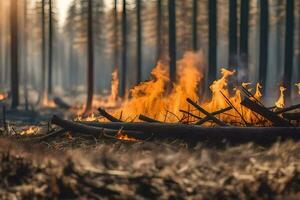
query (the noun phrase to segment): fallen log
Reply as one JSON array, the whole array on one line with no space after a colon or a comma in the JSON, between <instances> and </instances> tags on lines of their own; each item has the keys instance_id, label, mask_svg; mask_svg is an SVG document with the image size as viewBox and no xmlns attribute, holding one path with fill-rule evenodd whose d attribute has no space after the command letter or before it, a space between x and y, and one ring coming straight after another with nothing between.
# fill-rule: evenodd
<instances>
[{"instance_id":1,"label":"fallen log","mask_svg":"<svg viewBox=\"0 0 300 200\"><path fill-rule=\"evenodd\" d=\"M103 109L102 108L98 108L99 113L104 117L108 119L109 121L114 122L122 122L122 121L116 118L108 113Z\"/></svg>"},{"instance_id":2,"label":"fallen log","mask_svg":"<svg viewBox=\"0 0 300 200\"><path fill-rule=\"evenodd\" d=\"M273 112L262 106L257 103L256 103L248 98L246 98L241 102L241 106L242 105L246 107L252 111L259 114L265 118L266 119L272 122L273 126L280 127L292 127L293 125L286 120L278 116Z\"/></svg>"},{"instance_id":3,"label":"fallen log","mask_svg":"<svg viewBox=\"0 0 300 200\"><path fill-rule=\"evenodd\" d=\"M300 128L292 127L225 127L205 127L194 125L177 124L167 123L147 123L143 122L119 123L111 123L89 122L80 122L83 124L100 128L118 130L121 128L128 131L140 131L144 134L148 134L153 133L153 138L160 139L180 139L188 141L205 141L203 140L219 141L226 140L234 142L247 142L251 141L262 142L262 143L275 141L280 138L283 139L291 139L300 140ZM136 135L131 135L131 133L126 133L130 136L135 137Z\"/></svg>"},{"instance_id":4,"label":"fallen log","mask_svg":"<svg viewBox=\"0 0 300 200\"><path fill-rule=\"evenodd\" d=\"M71 106L64 101L59 97L55 97L53 100L53 101L55 104L56 105L60 108L68 110L71 109Z\"/></svg>"},{"instance_id":5,"label":"fallen log","mask_svg":"<svg viewBox=\"0 0 300 200\"><path fill-rule=\"evenodd\" d=\"M224 113L232 109L232 107L228 107L223 109L210 113L215 116L216 115ZM195 123L195 125L201 125L210 120L210 118L206 116L206 117L202 119Z\"/></svg>"},{"instance_id":6,"label":"fallen log","mask_svg":"<svg viewBox=\"0 0 300 200\"><path fill-rule=\"evenodd\" d=\"M52 118L51 123L56 125L59 126L65 130L70 131L76 133L80 133L89 135L93 136L98 137L102 135L118 135L122 129L122 127L118 129L110 129L101 127L91 126L87 125L83 123L75 122L67 120L65 120L55 115ZM126 134L128 133L132 135L135 134L135 135L138 133L134 132L126 131L125 135Z\"/></svg>"},{"instance_id":7,"label":"fallen log","mask_svg":"<svg viewBox=\"0 0 300 200\"><path fill-rule=\"evenodd\" d=\"M276 113L277 115L280 114L291 111L298 109L300 109L300 104L296 104L298 105L293 105L289 107L278 110L273 113Z\"/></svg>"},{"instance_id":8,"label":"fallen log","mask_svg":"<svg viewBox=\"0 0 300 200\"><path fill-rule=\"evenodd\" d=\"M227 124L215 117L210 113L204 109L192 100L189 98L187 98L187 102L189 103L201 112L207 116L210 120L214 121L217 125L222 126L227 126Z\"/></svg>"},{"instance_id":9,"label":"fallen log","mask_svg":"<svg viewBox=\"0 0 300 200\"><path fill-rule=\"evenodd\" d=\"M283 113L282 116L287 119L290 120L300 120L300 112L296 112L298 113Z\"/></svg>"},{"instance_id":10,"label":"fallen log","mask_svg":"<svg viewBox=\"0 0 300 200\"><path fill-rule=\"evenodd\" d=\"M139 115L139 119L146 122L153 123L162 123L160 121L153 119L144 115Z\"/></svg>"}]
</instances>

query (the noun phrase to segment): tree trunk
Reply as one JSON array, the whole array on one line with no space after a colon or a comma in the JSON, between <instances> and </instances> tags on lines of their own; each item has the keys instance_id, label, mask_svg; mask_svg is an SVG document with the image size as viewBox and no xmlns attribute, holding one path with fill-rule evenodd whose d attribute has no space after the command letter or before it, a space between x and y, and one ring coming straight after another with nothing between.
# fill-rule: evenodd
<instances>
[{"instance_id":1,"label":"tree trunk","mask_svg":"<svg viewBox=\"0 0 300 200\"><path fill-rule=\"evenodd\" d=\"M49 0L49 50L48 67L48 94L51 95L53 91L52 86L52 68L53 50L53 29L52 6L52 0Z\"/></svg>"},{"instance_id":2,"label":"tree trunk","mask_svg":"<svg viewBox=\"0 0 300 200\"><path fill-rule=\"evenodd\" d=\"M126 0L123 0L123 4L122 21L122 63L121 86L121 96L124 97L126 92L126 83L127 63L127 19L126 4Z\"/></svg>"},{"instance_id":3,"label":"tree trunk","mask_svg":"<svg viewBox=\"0 0 300 200\"><path fill-rule=\"evenodd\" d=\"M87 99L85 112L87 113L88 112L91 110L93 101L94 77L94 53L93 34L93 2L92 0L88 0L88 28L87 26L88 32L88 43L87 47L88 53L88 63L87 82Z\"/></svg>"},{"instance_id":4,"label":"tree trunk","mask_svg":"<svg viewBox=\"0 0 300 200\"><path fill-rule=\"evenodd\" d=\"M156 34L157 35L156 38L157 42L156 40L157 51L156 49L157 55L157 60L160 60L162 55L161 56L162 52L162 0L157 0L157 13Z\"/></svg>"},{"instance_id":5,"label":"tree trunk","mask_svg":"<svg viewBox=\"0 0 300 200\"><path fill-rule=\"evenodd\" d=\"M175 0L168 0L169 19L169 57L170 61L169 65L170 69L169 74L170 72L170 79L171 83L174 83L176 80L176 9Z\"/></svg>"},{"instance_id":6,"label":"tree trunk","mask_svg":"<svg viewBox=\"0 0 300 200\"><path fill-rule=\"evenodd\" d=\"M260 43L259 48L260 46L259 52L260 50L259 59L259 80L263 86L263 93L265 94L267 74L268 58L268 45L269 25L269 12L268 8L269 4L268 5L268 0L260 0Z\"/></svg>"},{"instance_id":7,"label":"tree trunk","mask_svg":"<svg viewBox=\"0 0 300 200\"><path fill-rule=\"evenodd\" d=\"M11 85L12 101L11 108L16 110L19 104L19 72L18 74L19 68L19 63L18 44L18 2L17 0L13 0L12 2L11 0L11 22L10 26L11 30Z\"/></svg>"},{"instance_id":8,"label":"tree trunk","mask_svg":"<svg viewBox=\"0 0 300 200\"><path fill-rule=\"evenodd\" d=\"M24 51L24 65L23 63L24 69L24 94L25 106L25 110L27 110L29 109L28 100L28 51L27 53L28 45L28 30L27 25L28 27L27 18L27 8L28 10L27 2L28 4L27 0L24 0Z\"/></svg>"},{"instance_id":9,"label":"tree trunk","mask_svg":"<svg viewBox=\"0 0 300 200\"><path fill-rule=\"evenodd\" d=\"M236 70L237 68L237 28L237 0L230 0L229 3L229 66L234 69Z\"/></svg>"},{"instance_id":10,"label":"tree trunk","mask_svg":"<svg viewBox=\"0 0 300 200\"><path fill-rule=\"evenodd\" d=\"M291 95L291 91L293 67L294 49L294 0L289 0L287 1L286 2L286 13L285 42L285 54L284 75L283 79L284 85L287 89L286 92L286 96L290 101Z\"/></svg>"},{"instance_id":11,"label":"tree trunk","mask_svg":"<svg viewBox=\"0 0 300 200\"><path fill-rule=\"evenodd\" d=\"M210 84L216 79L217 69L217 24L217 13L216 0L209 0L209 9L208 7L209 15L209 60L208 79L208 84Z\"/></svg>"},{"instance_id":12,"label":"tree trunk","mask_svg":"<svg viewBox=\"0 0 300 200\"><path fill-rule=\"evenodd\" d=\"M242 81L247 82L248 80L248 45L249 19L249 0L241 0L240 21L241 19L240 26L240 58L239 56L240 61L239 64L241 68L244 72L242 78L241 76Z\"/></svg>"},{"instance_id":13,"label":"tree trunk","mask_svg":"<svg viewBox=\"0 0 300 200\"><path fill-rule=\"evenodd\" d=\"M193 26L193 34L192 32L193 40L193 49L195 52L198 51L198 22L197 17L198 19L198 0L193 0L193 22L192 20Z\"/></svg>"},{"instance_id":14,"label":"tree trunk","mask_svg":"<svg viewBox=\"0 0 300 200\"><path fill-rule=\"evenodd\" d=\"M118 1L116 0L114 0L114 40L113 38L114 46L114 69L116 69L119 65L119 47L118 49L119 45L119 37L118 20L118 16L117 5Z\"/></svg>"},{"instance_id":15,"label":"tree trunk","mask_svg":"<svg viewBox=\"0 0 300 200\"><path fill-rule=\"evenodd\" d=\"M41 85L40 100L43 100L46 88L46 48L46 44L45 21L45 0L42 0L42 6L41 4L42 14L42 33L42 68L41 81Z\"/></svg>"},{"instance_id":16,"label":"tree trunk","mask_svg":"<svg viewBox=\"0 0 300 200\"><path fill-rule=\"evenodd\" d=\"M142 32L141 15L141 0L136 0L137 24L137 76L136 78L137 84L141 82L142 70L141 71L142 67Z\"/></svg>"}]
</instances>

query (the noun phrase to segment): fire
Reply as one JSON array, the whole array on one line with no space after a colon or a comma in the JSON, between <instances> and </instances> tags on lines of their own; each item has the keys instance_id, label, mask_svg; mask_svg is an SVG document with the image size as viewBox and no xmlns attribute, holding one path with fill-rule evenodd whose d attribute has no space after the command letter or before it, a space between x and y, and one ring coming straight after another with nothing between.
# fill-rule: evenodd
<instances>
[{"instance_id":1,"label":"fire","mask_svg":"<svg viewBox=\"0 0 300 200\"><path fill-rule=\"evenodd\" d=\"M1 101L7 98L8 95L5 93L0 93L0 101Z\"/></svg>"},{"instance_id":2,"label":"fire","mask_svg":"<svg viewBox=\"0 0 300 200\"><path fill-rule=\"evenodd\" d=\"M298 84L294 84L298 87L298 93L300 96L300 83L296 83Z\"/></svg>"},{"instance_id":3,"label":"fire","mask_svg":"<svg viewBox=\"0 0 300 200\"><path fill-rule=\"evenodd\" d=\"M39 127L32 126L27 129L22 131L21 131L20 135L24 136L25 135L34 135L38 133L39 129Z\"/></svg>"},{"instance_id":4,"label":"fire","mask_svg":"<svg viewBox=\"0 0 300 200\"><path fill-rule=\"evenodd\" d=\"M111 102L116 102L118 99L118 92L119 84L118 71L119 70L115 69L112 74L111 89L111 93L108 99L110 103Z\"/></svg>"},{"instance_id":5,"label":"fire","mask_svg":"<svg viewBox=\"0 0 300 200\"><path fill-rule=\"evenodd\" d=\"M278 100L277 100L275 104L277 108L284 108L285 104L284 93L284 91L287 89L281 86L280 89L280 96Z\"/></svg>"},{"instance_id":6,"label":"fire","mask_svg":"<svg viewBox=\"0 0 300 200\"><path fill-rule=\"evenodd\" d=\"M55 108L56 106L54 102L52 101L54 100L50 100L46 92L45 91L42 98L41 105L42 107Z\"/></svg>"},{"instance_id":7,"label":"fire","mask_svg":"<svg viewBox=\"0 0 300 200\"><path fill-rule=\"evenodd\" d=\"M120 140L131 141L138 141L138 140L132 137L130 137L124 133L123 132L122 130L119 130L117 135L116 138Z\"/></svg>"},{"instance_id":8,"label":"fire","mask_svg":"<svg viewBox=\"0 0 300 200\"><path fill-rule=\"evenodd\" d=\"M257 83L256 86L256 91L254 95L254 97L258 100L260 100L262 96L262 94L260 90L262 89L262 87L260 83Z\"/></svg>"}]
</instances>

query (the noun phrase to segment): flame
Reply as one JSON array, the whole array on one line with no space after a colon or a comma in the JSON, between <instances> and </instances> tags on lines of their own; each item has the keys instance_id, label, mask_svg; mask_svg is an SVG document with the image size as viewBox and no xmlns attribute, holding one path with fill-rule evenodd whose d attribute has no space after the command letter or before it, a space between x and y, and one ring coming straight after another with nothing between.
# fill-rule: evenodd
<instances>
[{"instance_id":1,"label":"flame","mask_svg":"<svg viewBox=\"0 0 300 200\"><path fill-rule=\"evenodd\" d=\"M20 132L20 135L24 136L25 135L36 135L38 133L39 129L39 127L31 126L29 128Z\"/></svg>"},{"instance_id":2,"label":"flame","mask_svg":"<svg viewBox=\"0 0 300 200\"><path fill-rule=\"evenodd\" d=\"M1 101L7 98L8 95L5 93L0 93L0 101Z\"/></svg>"},{"instance_id":3,"label":"flame","mask_svg":"<svg viewBox=\"0 0 300 200\"><path fill-rule=\"evenodd\" d=\"M300 96L300 83L296 83L298 84L294 84L298 87L298 93Z\"/></svg>"},{"instance_id":4,"label":"flame","mask_svg":"<svg viewBox=\"0 0 300 200\"><path fill-rule=\"evenodd\" d=\"M275 104L277 108L284 108L285 104L284 93L284 91L287 89L281 86L280 89L280 96L278 100L277 100Z\"/></svg>"},{"instance_id":5,"label":"flame","mask_svg":"<svg viewBox=\"0 0 300 200\"><path fill-rule=\"evenodd\" d=\"M47 92L44 92L41 103L42 108L43 107L52 108L56 108L56 106L53 100L50 100L48 97Z\"/></svg>"},{"instance_id":6,"label":"flame","mask_svg":"<svg viewBox=\"0 0 300 200\"><path fill-rule=\"evenodd\" d=\"M125 134L122 130L119 130L117 134L116 138L120 140L131 141L138 141L138 140Z\"/></svg>"},{"instance_id":7,"label":"flame","mask_svg":"<svg viewBox=\"0 0 300 200\"><path fill-rule=\"evenodd\" d=\"M115 69L112 74L111 89L111 93L108 99L110 103L111 102L117 102L118 98L118 92L119 84L118 71L119 70Z\"/></svg>"},{"instance_id":8,"label":"flame","mask_svg":"<svg viewBox=\"0 0 300 200\"><path fill-rule=\"evenodd\" d=\"M254 95L254 97L258 100L260 100L262 96L262 94L260 90L262 89L262 85L259 83L257 83L256 86L256 91Z\"/></svg>"}]
</instances>

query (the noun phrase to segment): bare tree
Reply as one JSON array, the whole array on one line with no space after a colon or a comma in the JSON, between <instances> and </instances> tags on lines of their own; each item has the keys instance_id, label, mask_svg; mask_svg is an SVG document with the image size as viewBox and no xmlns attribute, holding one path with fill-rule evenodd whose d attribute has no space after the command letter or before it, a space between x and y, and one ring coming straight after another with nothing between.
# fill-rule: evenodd
<instances>
[{"instance_id":1,"label":"bare tree","mask_svg":"<svg viewBox=\"0 0 300 200\"><path fill-rule=\"evenodd\" d=\"M16 110L19 104L19 56L18 49L19 51L18 36L18 0L12 0L11 3L11 8L10 12L11 16L10 15L11 41L11 91L12 99L11 108Z\"/></svg>"},{"instance_id":2,"label":"bare tree","mask_svg":"<svg viewBox=\"0 0 300 200\"><path fill-rule=\"evenodd\" d=\"M193 22L192 20L193 26L193 34L192 32L193 40L193 50L196 51L198 50L198 19L197 21L198 17L198 0L193 0Z\"/></svg>"},{"instance_id":3,"label":"bare tree","mask_svg":"<svg viewBox=\"0 0 300 200\"><path fill-rule=\"evenodd\" d=\"M141 82L142 66L142 31L141 14L141 0L136 0L136 6L137 24L137 58L137 75L136 79L137 83L139 83Z\"/></svg>"},{"instance_id":4,"label":"bare tree","mask_svg":"<svg viewBox=\"0 0 300 200\"><path fill-rule=\"evenodd\" d=\"M121 77L122 75L121 82L121 96L124 96L126 92L126 83L127 63L127 19L126 4L126 0L123 0L123 4L122 19L122 70Z\"/></svg>"},{"instance_id":5,"label":"bare tree","mask_svg":"<svg viewBox=\"0 0 300 200\"><path fill-rule=\"evenodd\" d=\"M212 83L216 78L217 70L217 64L216 62L217 56L217 13L216 0L209 0L208 10L209 14L209 60L208 79L208 84Z\"/></svg>"},{"instance_id":6,"label":"bare tree","mask_svg":"<svg viewBox=\"0 0 300 200\"><path fill-rule=\"evenodd\" d=\"M240 42L239 57L240 61L239 64L242 70L243 68L244 72L245 70L244 77L242 77L243 81L248 81L248 72L247 74L248 68L248 42L249 22L249 0L241 0L240 19L241 20L240 25Z\"/></svg>"},{"instance_id":7,"label":"bare tree","mask_svg":"<svg viewBox=\"0 0 300 200\"><path fill-rule=\"evenodd\" d=\"M229 66L236 70L237 67L237 50L238 46L237 39L237 0L230 0L229 3Z\"/></svg>"},{"instance_id":8,"label":"bare tree","mask_svg":"<svg viewBox=\"0 0 300 200\"><path fill-rule=\"evenodd\" d=\"M49 0L49 39L49 50L48 67L48 94L51 95L53 91L52 86L52 73L53 51L53 18L52 11L53 13L52 4L52 0Z\"/></svg>"},{"instance_id":9,"label":"bare tree","mask_svg":"<svg viewBox=\"0 0 300 200\"><path fill-rule=\"evenodd\" d=\"M169 19L169 55L170 63L169 65L170 69L169 74L170 72L170 78L171 82L175 82L176 80L176 9L175 0L170 0L168 1Z\"/></svg>"}]
</instances>

